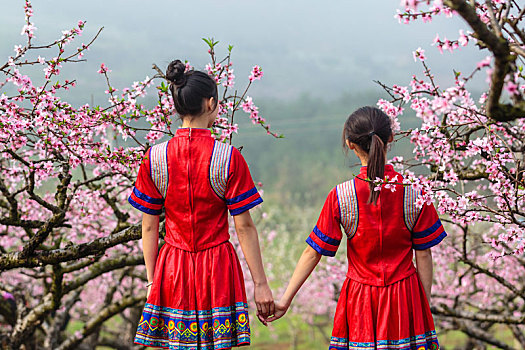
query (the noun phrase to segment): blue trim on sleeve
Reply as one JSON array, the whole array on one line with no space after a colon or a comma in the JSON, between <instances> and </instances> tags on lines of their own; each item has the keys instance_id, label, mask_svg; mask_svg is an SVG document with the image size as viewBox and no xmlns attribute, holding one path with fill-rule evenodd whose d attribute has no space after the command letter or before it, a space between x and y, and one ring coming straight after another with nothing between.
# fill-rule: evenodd
<instances>
[{"instance_id":1,"label":"blue trim on sleeve","mask_svg":"<svg viewBox=\"0 0 525 350\"><path fill-rule=\"evenodd\" d=\"M130 197L128 197L128 202L135 208L145 213L152 215L160 215L162 212L162 210L158 210L150 209L136 202Z\"/></svg>"},{"instance_id":2,"label":"blue trim on sleeve","mask_svg":"<svg viewBox=\"0 0 525 350\"><path fill-rule=\"evenodd\" d=\"M423 231L415 232L412 233L412 237L415 238L423 238L435 232L442 224L440 220L441 219L438 219L435 224L428 228Z\"/></svg>"},{"instance_id":3,"label":"blue trim on sleeve","mask_svg":"<svg viewBox=\"0 0 525 350\"><path fill-rule=\"evenodd\" d=\"M262 198L260 197L253 201L241 207L234 209L230 210L230 214L233 216L238 215L250 209L263 202Z\"/></svg>"},{"instance_id":4,"label":"blue trim on sleeve","mask_svg":"<svg viewBox=\"0 0 525 350\"><path fill-rule=\"evenodd\" d=\"M162 204L164 203L164 199L162 198L154 198L147 195L141 192L135 187L133 188L133 192L137 198L139 198L151 204Z\"/></svg>"},{"instance_id":5,"label":"blue trim on sleeve","mask_svg":"<svg viewBox=\"0 0 525 350\"><path fill-rule=\"evenodd\" d=\"M319 239L320 239L324 242L334 246L339 246L340 242L340 240L337 240L325 235L316 225L313 230L313 231Z\"/></svg>"},{"instance_id":6,"label":"blue trim on sleeve","mask_svg":"<svg viewBox=\"0 0 525 350\"><path fill-rule=\"evenodd\" d=\"M251 196L257 193L257 190L255 186L252 189L240 195L230 199L226 199L226 204L229 205L235 204L250 197Z\"/></svg>"},{"instance_id":7,"label":"blue trim on sleeve","mask_svg":"<svg viewBox=\"0 0 525 350\"><path fill-rule=\"evenodd\" d=\"M316 251L320 254L325 256L329 256L331 257L335 256L336 252L337 251L329 251L322 248L309 237L306 239L306 243L308 244Z\"/></svg>"},{"instance_id":8,"label":"blue trim on sleeve","mask_svg":"<svg viewBox=\"0 0 525 350\"><path fill-rule=\"evenodd\" d=\"M443 231L438 237L431 241L423 244L413 244L413 248L416 250L424 250L432 247L440 243L447 235L445 231Z\"/></svg>"}]
</instances>

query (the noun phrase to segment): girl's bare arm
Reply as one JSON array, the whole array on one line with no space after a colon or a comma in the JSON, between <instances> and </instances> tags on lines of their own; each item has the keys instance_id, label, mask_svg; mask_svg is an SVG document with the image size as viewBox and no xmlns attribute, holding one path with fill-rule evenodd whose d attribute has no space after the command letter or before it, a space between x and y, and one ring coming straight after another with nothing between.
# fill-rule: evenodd
<instances>
[{"instance_id":1,"label":"girl's bare arm","mask_svg":"<svg viewBox=\"0 0 525 350\"><path fill-rule=\"evenodd\" d=\"M429 248L425 250L416 250L415 253L417 270L418 274L423 286L427 299L430 305L431 291L432 284L433 278L433 264L431 251Z\"/></svg>"},{"instance_id":2,"label":"girl's bare arm","mask_svg":"<svg viewBox=\"0 0 525 350\"><path fill-rule=\"evenodd\" d=\"M246 211L233 217L236 230L242 250L246 259L255 287L255 300L257 307L259 319L264 323L266 318L274 313L274 302L271 290L270 290L263 266L259 242L257 230L249 212L250 211Z\"/></svg>"},{"instance_id":3,"label":"girl's bare arm","mask_svg":"<svg viewBox=\"0 0 525 350\"><path fill-rule=\"evenodd\" d=\"M152 282L154 274L155 266L158 253L159 224L159 216L143 213L142 220L142 234L143 252L147 273L147 277L148 283ZM149 292L150 288L148 288L148 296Z\"/></svg>"}]
</instances>

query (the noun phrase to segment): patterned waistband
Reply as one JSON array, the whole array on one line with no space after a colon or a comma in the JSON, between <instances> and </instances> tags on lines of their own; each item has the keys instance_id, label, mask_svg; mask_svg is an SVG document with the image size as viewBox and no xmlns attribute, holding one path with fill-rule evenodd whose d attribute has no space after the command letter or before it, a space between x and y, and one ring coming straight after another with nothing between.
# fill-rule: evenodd
<instances>
[{"instance_id":1,"label":"patterned waistband","mask_svg":"<svg viewBox=\"0 0 525 350\"><path fill-rule=\"evenodd\" d=\"M353 281L361 284L379 288L384 287L388 287L394 284L409 278L415 275L417 271L415 267L406 273L398 276L390 281L388 281L388 284L384 284L382 280L373 281L361 278L352 268L350 265L346 275L346 278Z\"/></svg>"},{"instance_id":2,"label":"patterned waistband","mask_svg":"<svg viewBox=\"0 0 525 350\"><path fill-rule=\"evenodd\" d=\"M167 245L171 248L174 248L189 253L197 253L212 249L220 246L224 244L230 243L229 239L221 242L219 243L213 243L199 247L195 250L192 250L173 243L174 242L169 242L169 238L167 241L165 238L165 245Z\"/></svg>"}]
</instances>

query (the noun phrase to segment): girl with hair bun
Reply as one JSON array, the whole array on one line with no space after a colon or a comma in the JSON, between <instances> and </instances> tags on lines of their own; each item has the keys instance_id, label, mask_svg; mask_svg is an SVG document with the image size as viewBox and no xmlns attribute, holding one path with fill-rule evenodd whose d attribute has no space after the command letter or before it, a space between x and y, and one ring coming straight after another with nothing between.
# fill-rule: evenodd
<instances>
[{"instance_id":1,"label":"girl with hair bun","mask_svg":"<svg viewBox=\"0 0 525 350\"><path fill-rule=\"evenodd\" d=\"M275 315L266 321L274 321L285 314L297 292L319 262L322 255L334 256L342 239L341 225L347 236L348 273L341 290L336 310L330 348L334 350L385 349L438 350L439 346L429 306L433 274L431 248L441 242L446 235L433 204L425 204L421 209L414 205L419 192L402 185L402 175L394 171L392 165L386 164L387 144L394 140L389 117L380 110L373 107L363 107L351 114L345 123L343 131L343 147L354 151L362 165L360 173L354 178L335 187L329 194L316 225L306 241L308 245L301 257L285 292L276 306ZM374 182L377 178L387 180L392 188L385 188L384 183L377 192ZM415 250L416 268L412 262Z\"/></svg>"},{"instance_id":2,"label":"girl with hair bun","mask_svg":"<svg viewBox=\"0 0 525 350\"><path fill-rule=\"evenodd\" d=\"M135 338L135 343L150 347L177 349L223 349L250 344L250 332L247 303L243 274L236 252L229 241L228 212L232 215L239 241L249 267L255 287L254 295L258 317L263 320L274 313L274 304L263 267L257 231L248 210L262 202L243 157L237 149L214 139L209 129L214 123L218 110L218 95L216 82L203 71L186 71L185 64L177 60L169 64L166 73L176 111L182 120L182 126L170 140L153 146L147 151L140 167L135 185L129 199L131 205L143 212L142 225L143 250L148 282L148 296ZM165 211L165 244L158 251L159 217Z\"/></svg>"}]
</instances>

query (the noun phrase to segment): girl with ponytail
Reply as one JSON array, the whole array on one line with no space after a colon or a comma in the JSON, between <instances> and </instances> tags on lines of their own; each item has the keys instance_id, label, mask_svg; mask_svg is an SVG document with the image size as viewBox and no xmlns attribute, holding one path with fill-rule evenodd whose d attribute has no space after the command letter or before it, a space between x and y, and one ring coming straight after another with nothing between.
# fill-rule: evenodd
<instances>
[{"instance_id":1,"label":"girl with ponytail","mask_svg":"<svg viewBox=\"0 0 525 350\"><path fill-rule=\"evenodd\" d=\"M329 194L316 225L306 241L308 245L301 257L285 292L280 301L275 303L275 315L267 320L274 321L285 314L297 292L323 256L334 256L342 239L342 227L347 235L348 272L340 294L335 315L330 347L334 350L386 349L437 350L439 346L429 306L432 282L432 257L430 248L441 242L446 235L433 204L425 204L421 209L414 205L419 194L411 188L402 185L402 175L394 171L392 165L386 163L387 144L394 140L389 117L375 107L363 107L351 114L345 122L343 130L343 148L352 150L360 160L362 165L360 173L354 178L336 186ZM389 182L389 189L379 184ZM417 270L413 263L414 251Z\"/></svg>"}]
</instances>

